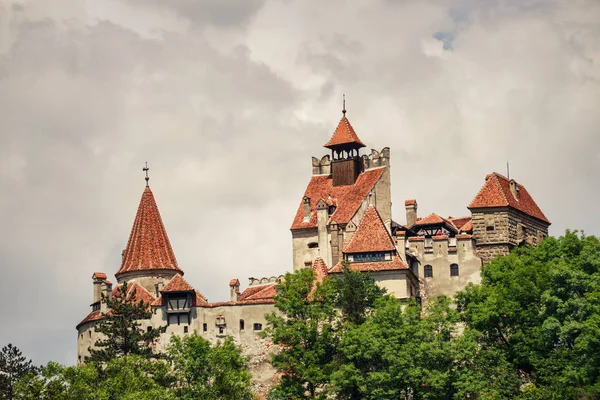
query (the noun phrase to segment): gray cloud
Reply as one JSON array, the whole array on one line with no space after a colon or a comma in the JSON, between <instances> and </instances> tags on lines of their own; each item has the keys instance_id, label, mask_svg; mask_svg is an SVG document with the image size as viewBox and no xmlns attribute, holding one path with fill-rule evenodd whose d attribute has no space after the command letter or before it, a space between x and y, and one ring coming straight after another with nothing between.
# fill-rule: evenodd
<instances>
[{"instance_id":1,"label":"gray cloud","mask_svg":"<svg viewBox=\"0 0 600 400\"><path fill-rule=\"evenodd\" d=\"M212 300L227 299L229 278L279 274L291 268L290 224L310 174L310 156L326 154L322 146L339 120L341 93L347 93L349 117L362 140L375 149L392 147L393 217L403 223L403 199L417 197L421 214L463 215L487 172L504 172L506 161L511 161L511 175L526 186L553 223L552 233L559 234L566 228L582 228L590 234L600 234L593 211L598 194L597 175L600 165L597 106L600 99L600 41L598 4L592 1L498 2L460 1L451 2L260 2L146 2L109 0L84 7L78 1L12 2L0 3L0 209L3 223L0 245L3 278L0 282L0 343L13 342L40 363L51 359L67 363L75 362L75 324L87 313L91 295L90 275L95 271L116 272L143 188L142 163L149 160L152 186L179 263L190 282Z\"/></svg>"}]
</instances>

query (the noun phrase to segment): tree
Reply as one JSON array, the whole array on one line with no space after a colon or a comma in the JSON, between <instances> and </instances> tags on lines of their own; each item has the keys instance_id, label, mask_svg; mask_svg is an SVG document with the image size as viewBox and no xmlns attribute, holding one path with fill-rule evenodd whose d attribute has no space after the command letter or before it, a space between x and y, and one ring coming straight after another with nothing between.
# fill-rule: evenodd
<instances>
[{"instance_id":1,"label":"tree","mask_svg":"<svg viewBox=\"0 0 600 400\"><path fill-rule=\"evenodd\" d=\"M470 285L457 297L459 305L464 311L463 317L469 330L473 331L481 353L494 357L508 366L512 376L518 379L517 385L512 384L512 393L505 396L527 399L557 398L564 399L593 398L600 396L600 242L597 238L568 231L562 238L546 238L538 247L518 247L508 256L498 258L482 268L482 285ZM469 373L482 373L476 368L466 372L461 379L468 381ZM463 390L464 395L476 395L478 390L475 386L471 391Z\"/></svg>"},{"instance_id":2,"label":"tree","mask_svg":"<svg viewBox=\"0 0 600 400\"><path fill-rule=\"evenodd\" d=\"M23 356L21 351L16 347L9 343L6 347L5 345L0 352L0 399L13 400L13 386L17 380L31 372L36 371L36 367L33 366L32 361Z\"/></svg>"},{"instance_id":3,"label":"tree","mask_svg":"<svg viewBox=\"0 0 600 400\"><path fill-rule=\"evenodd\" d=\"M281 373L281 380L270 392L270 398L281 399L319 398L324 396L332 369L337 339L334 330L334 302L332 286L319 284L313 290L314 272L307 267L292 274L287 273L284 280L278 287L278 293L275 297L275 306L280 312L267 315L268 326L264 334L272 339L273 343L283 346L282 350L272 356L271 364Z\"/></svg>"},{"instance_id":4,"label":"tree","mask_svg":"<svg viewBox=\"0 0 600 400\"><path fill-rule=\"evenodd\" d=\"M164 399L168 400L177 398L170 388L173 381L169 366L166 362L159 360L149 360L137 355L130 355L113 359L100 365L93 362L78 366L67 367L51 362L42 368L39 374L31 373L22 378L15 384L15 391L16 397L22 400L115 400L119 399L144 400Z\"/></svg>"},{"instance_id":5,"label":"tree","mask_svg":"<svg viewBox=\"0 0 600 400\"><path fill-rule=\"evenodd\" d=\"M250 375L246 367L246 360L241 354L241 350L236 346L231 337L227 337L223 342L219 342L214 346L200 336L195 333L184 337L172 336L168 354L172 362L174 372L177 382L174 391L178 398L190 400L195 399L217 400L240 399L238 400L252 399Z\"/></svg>"},{"instance_id":6,"label":"tree","mask_svg":"<svg viewBox=\"0 0 600 400\"><path fill-rule=\"evenodd\" d=\"M437 300L432 300L423 315L420 306L415 302L404 304L389 295L378 299L372 313L367 316L363 324L350 326L344 334L339 346L339 363L331 378L334 390L338 399L452 399L453 357L452 339L458 314L450 308L450 300L443 297Z\"/></svg>"},{"instance_id":7,"label":"tree","mask_svg":"<svg viewBox=\"0 0 600 400\"><path fill-rule=\"evenodd\" d=\"M335 303L336 307L341 313L343 320L358 325L363 323L369 310L373 308L375 301L385 293L385 289L378 287L373 279L367 274L358 271L350 270L348 261L344 261L342 273L340 277L333 277L333 289L335 292Z\"/></svg>"},{"instance_id":8,"label":"tree","mask_svg":"<svg viewBox=\"0 0 600 400\"><path fill-rule=\"evenodd\" d=\"M152 344L159 338L160 334L166 332L166 326L152 329L148 331L141 329L141 320L151 318L152 314L149 304L137 299L137 290L130 290L126 281L115 291L114 297L110 299L103 297L101 301L106 302L108 311L103 314L104 318L96 324L95 331L105 336L97 340L94 346L89 348L90 354L85 361L107 362L113 358L136 354L146 357L160 358L160 354L154 354L152 350Z\"/></svg>"}]
</instances>

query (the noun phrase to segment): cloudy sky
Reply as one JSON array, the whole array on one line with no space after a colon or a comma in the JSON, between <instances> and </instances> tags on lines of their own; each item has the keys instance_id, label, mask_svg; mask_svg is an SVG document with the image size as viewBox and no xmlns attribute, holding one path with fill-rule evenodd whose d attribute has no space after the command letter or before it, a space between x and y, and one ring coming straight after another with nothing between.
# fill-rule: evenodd
<instances>
[{"instance_id":1,"label":"cloudy sky","mask_svg":"<svg viewBox=\"0 0 600 400\"><path fill-rule=\"evenodd\" d=\"M433 212L460 217L490 171L505 172L508 160L512 177L524 184L553 224L550 232L557 236L570 227L600 236L598 210L600 159L600 3L594 0L404 1L131 0L0 0L0 269L0 346L13 342L38 364L53 360L72 365L76 358L76 325L88 312L92 297L91 274L101 270L112 276L118 269L144 185L142 166L149 161L152 187L178 261L189 282L213 301L228 299L228 279L280 274L291 269L291 236L289 228L311 172L311 156L325 155L323 147L341 117L341 93L346 93L349 119L369 150L391 147L393 219L404 223L403 200L417 198L420 216Z\"/></svg>"}]
</instances>

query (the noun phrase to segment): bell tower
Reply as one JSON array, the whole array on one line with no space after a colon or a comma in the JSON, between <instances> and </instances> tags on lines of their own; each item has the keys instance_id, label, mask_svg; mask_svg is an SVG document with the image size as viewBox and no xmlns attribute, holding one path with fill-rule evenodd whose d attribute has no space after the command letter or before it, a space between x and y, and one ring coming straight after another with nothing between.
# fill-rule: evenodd
<instances>
[{"instance_id":1,"label":"bell tower","mask_svg":"<svg viewBox=\"0 0 600 400\"><path fill-rule=\"evenodd\" d=\"M361 172L363 171L363 164L359 153L359 149L366 146L358 137L346 116L345 96L343 102L342 118L330 140L323 146L331 150L331 173L334 187L338 186L353 185Z\"/></svg>"}]
</instances>

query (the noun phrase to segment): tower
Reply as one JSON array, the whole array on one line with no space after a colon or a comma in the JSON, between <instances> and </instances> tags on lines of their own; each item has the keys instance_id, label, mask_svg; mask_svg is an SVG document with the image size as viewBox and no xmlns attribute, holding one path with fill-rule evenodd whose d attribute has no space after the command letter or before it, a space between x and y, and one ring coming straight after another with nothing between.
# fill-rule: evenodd
<instances>
[{"instance_id":1,"label":"tower","mask_svg":"<svg viewBox=\"0 0 600 400\"><path fill-rule=\"evenodd\" d=\"M330 268L338 263L342 256L344 245L352 236L371 202L383 220L387 230L391 233L391 193L390 170L390 151L387 147L378 152L374 150L368 155L360 155L359 150L366 146L359 138L347 117L344 104L342 117L328 142L323 146L331 151L331 155L326 155L321 158L312 157L312 175L304 194L291 227L293 244L293 262L294 270L311 266L319 255L325 264Z\"/></svg>"},{"instance_id":2,"label":"tower","mask_svg":"<svg viewBox=\"0 0 600 400\"><path fill-rule=\"evenodd\" d=\"M125 281L136 282L151 293L155 293L158 287L162 287L166 282L170 280L177 274L183 275L184 273L179 267L165 229L153 194L148 184L142 195L126 248L122 253L122 262L118 271L115 275L119 284Z\"/></svg>"}]
</instances>

